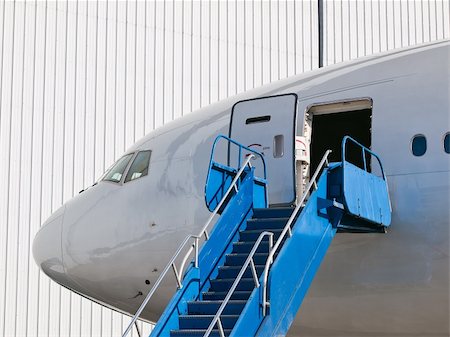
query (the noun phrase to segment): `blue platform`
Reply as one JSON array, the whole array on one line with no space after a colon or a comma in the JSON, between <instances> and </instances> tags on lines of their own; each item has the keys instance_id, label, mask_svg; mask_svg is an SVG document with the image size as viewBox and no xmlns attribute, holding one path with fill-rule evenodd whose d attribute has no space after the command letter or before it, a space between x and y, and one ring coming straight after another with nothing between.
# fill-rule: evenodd
<instances>
[{"instance_id":1,"label":"blue platform","mask_svg":"<svg viewBox=\"0 0 450 337\"><path fill-rule=\"evenodd\" d=\"M310 184L311 192L303 197L304 203L296 208L267 208L268 203L265 177L255 177L255 168L245 167L234 192L228 198L225 194L240 168L240 162L235 166L214 161L214 144L205 191L205 198L208 209L214 210L223 198L227 199L220 208L221 215L199 253L197 268L193 261L184 275L181 287L175 293L150 336L205 336L211 327L210 336L285 336L296 315L333 238L339 229L344 230L384 232L390 224L391 212L387 184L381 161L376 154L350 138L344 137L342 162L325 165L314 175ZM348 141L359 147L365 160L370 156L376 159L381 169L377 174L370 172L366 164L360 168L346 161L345 150ZM243 156L251 151L256 157L260 154L220 135L217 140L227 141L238 148Z\"/></svg>"}]
</instances>

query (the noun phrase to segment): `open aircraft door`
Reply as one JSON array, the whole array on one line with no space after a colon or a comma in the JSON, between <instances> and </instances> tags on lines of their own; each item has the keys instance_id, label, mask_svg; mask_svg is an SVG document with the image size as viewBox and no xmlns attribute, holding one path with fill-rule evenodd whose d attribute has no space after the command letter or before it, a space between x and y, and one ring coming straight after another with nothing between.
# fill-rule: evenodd
<instances>
[{"instance_id":1,"label":"open aircraft door","mask_svg":"<svg viewBox=\"0 0 450 337\"><path fill-rule=\"evenodd\" d=\"M236 103L232 110L229 137L263 154L267 168L268 190L269 202L271 206L284 206L294 204L296 199L295 139L296 131L297 94L286 94L241 101ZM255 161L254 167L260 165L259 161ZM230 152L230 156L236 155Z\"/></svg>"}]
</instances>

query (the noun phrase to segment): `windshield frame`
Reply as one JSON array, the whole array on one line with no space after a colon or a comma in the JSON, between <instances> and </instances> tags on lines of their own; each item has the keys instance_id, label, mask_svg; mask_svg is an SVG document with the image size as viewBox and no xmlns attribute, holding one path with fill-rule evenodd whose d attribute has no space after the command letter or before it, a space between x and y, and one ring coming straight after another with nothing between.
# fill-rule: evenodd
<instances>
[{"instance_id":1,"label":"windshield frame","mask_svg":"<svg viewBox=\"0 0 450 337\"><path fill-rule=\"evenodd\" d=\"M147 149L149 150L142 150L136 151L131 160L131 163L127 166L126 171L122 180L122 184L127 184L145 177L149 175L150 165L153 150ZM146 163L146 168L147 172L146 174L133 179L127 180L129 181L126 180L128 176L133 165L137 159L138 156L145 152L149 152L149 155L148 160Z\"/></svg>"},{"instance_id":2,"label":"windshield frame","mask_svg":"<svg viewBox=\"0 0 450 337\"><path fill-rule=\"evenodd\" d=\"M122 185L125 177L126 176L131 164L134 160L135 157L138 152L129 152L131 153L126 153L123 155L112 164L99 179L98 182L103 182L112 183L116 185ZM126 165L122 173L121 179L117 181L118 180L105 179L108 174L118 163L118 162L126 156L130 156Z\"/></svg>"}]
</instances>

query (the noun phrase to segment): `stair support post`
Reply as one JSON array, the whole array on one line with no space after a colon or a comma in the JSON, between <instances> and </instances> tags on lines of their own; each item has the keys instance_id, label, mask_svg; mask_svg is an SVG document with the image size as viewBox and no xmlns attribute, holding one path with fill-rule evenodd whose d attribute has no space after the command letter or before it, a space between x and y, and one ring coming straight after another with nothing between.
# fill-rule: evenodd
<instances>
[{"instance_id":1,"label":"stair support post","mask_svg":"<svg viewBox=\"0 0 450 337\"><path fill-rule=\"evenodd\" d=\"M218 330L219 330L220 337L225 337L225 335L221 321L220 316L217 321Z\"/></svg>"},{"instance_id":2,"label":"stair support post","mask_svg":"<svg viewBox=\"0 0 450 337\"><path fill-rule=\"evenodd\" d=\"M273 247L273 236L269 236L269 248L268 252L270 256L270 253ZM272 256L270 263L273 263L273 258Z\"/></svg>"},{"instance_id":3,"label":"stair support post","mask_svg":"<svg viewBox=\"0 0 450 337\"><path fill-rule=\"evenodd\" d=\"M256 270L254 263L253 258L251 258L250 264L253 277L256 287L257 288L259 288L260 284L258 278Z\"/></svg>"},{"instance_id":4,"label":"stair support post","mask_svg":"<svg viewBox=\"0 0 450 337\"><path fill-rule=\"evenodd\" d=\"M267 309L270 305L267 294L267 288L269 268L273 262L273 257L275 253L278 249L281 244L281 242L287 233L290 238L292 235L292 230L291 226L300 210L302 205L306 199L308 194L314 186L314 188L316 191L318 186L316 180L319 174L323 170L324 166L328 164L328 157L332 150L327 150L321 160L316 170L306 188L301 199L295 208L286 225L281 234L276 242L274 247L270 250L268 259L267 259L264 270L262 297L261 303L262 305L262 313L265 317L267 313Z\"/></svg>"},{"instance_id":5,"label":"stair support post","mask_svg":"<svg viewBox=\"0 0 450 337\"><path fill-rule=\"evenodd\" d=\"M180 278L176 267L174 262L173 261L172 265L171 265L176 278L177 285L177 289L181 289L182 286Z\"/></svg>"},{"instance_id":6,"label":"stair support post","mask_svg":"<svg viewBox=\"0 0 450 337\"><path fill-rule=\"evenodd\" d=\"M197 268L198 268L198 261L199 245L199 237L196 237L195 240L195 252L194 267Z\"/></svg>"}]
</instances>

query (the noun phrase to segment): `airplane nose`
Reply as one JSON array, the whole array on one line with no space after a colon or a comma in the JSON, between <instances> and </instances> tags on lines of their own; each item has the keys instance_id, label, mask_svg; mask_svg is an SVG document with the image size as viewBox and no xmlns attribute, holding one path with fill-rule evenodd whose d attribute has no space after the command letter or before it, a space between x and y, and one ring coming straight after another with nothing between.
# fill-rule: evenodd
<instances>
[{"instance_id":1,"label":"airplane nose","mask_svg":"<svg viewBox=\"0 0 450 337\"><path fill-rule=\"evenodd\" d=\"M51 215L51 216L41 227L34 239L33 244L33 255L36 262L43 272L48 276L60 284L65 279L64 268L62 260L61 241L61 235L62 231L65 208L64 206Z\"/></svg>"}]
</instances>

